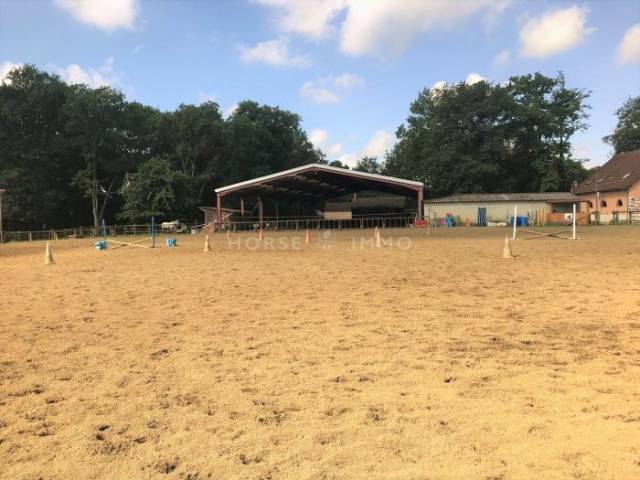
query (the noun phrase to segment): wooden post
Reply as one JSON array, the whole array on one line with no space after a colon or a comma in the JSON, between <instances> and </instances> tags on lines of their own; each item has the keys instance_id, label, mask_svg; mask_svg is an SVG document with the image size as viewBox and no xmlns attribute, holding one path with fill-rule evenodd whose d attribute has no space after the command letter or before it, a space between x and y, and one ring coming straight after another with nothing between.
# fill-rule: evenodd
<instances>
[{"instance_id":1,"label":"wooden post","mask_svg":"<svg viewBox=\"0 0 640 480\"><path fill-rule=\"evenodd\" d=\"M263 227L263 203L261 197L258 197L258 201L259 221L259 229L262 229Z\"/></svg>"},{"instance_id":2,"label":"wooden post","mask_svg":"<svg viewBox=\"0 0 640 480\"><path fill-rule=\"evenodd\" d=\"M222 223L222 219L221 202L222 197L220 193L219 192L216 196L217 200L217 218L218 228L220 228Z\"/></svg>"}]
</instances>

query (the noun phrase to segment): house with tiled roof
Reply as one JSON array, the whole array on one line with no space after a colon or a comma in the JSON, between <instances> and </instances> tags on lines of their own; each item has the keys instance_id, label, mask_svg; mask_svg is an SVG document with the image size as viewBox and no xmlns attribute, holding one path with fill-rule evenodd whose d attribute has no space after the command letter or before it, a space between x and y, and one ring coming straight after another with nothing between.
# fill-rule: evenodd
<instances>
[{"instance_id":1,"label":"house with tiled roof","mask_svg":"<svg viewBox=\"0 0 640 480\"><path fill-rule=\"evenodd\" d=\"M616 155L604 165L596 170L590 177L576 186L572 192L577 196L586 201L588 211L603 222L616 221L640 220L640 149L634 151L621 153Z\"/></svg>"}]
</instances>

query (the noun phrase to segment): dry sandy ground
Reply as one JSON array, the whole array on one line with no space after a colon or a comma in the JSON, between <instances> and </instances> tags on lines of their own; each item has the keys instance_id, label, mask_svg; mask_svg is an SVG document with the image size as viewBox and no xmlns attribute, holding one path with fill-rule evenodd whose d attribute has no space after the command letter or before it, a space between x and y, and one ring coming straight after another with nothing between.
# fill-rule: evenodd
<instances>
[{"instance_id":1,"label":"dry sandy ground","mask_svg":"<svg viewBox=\"0 0 640 480\"><path fill-rule=\"evenodd\" d=\"M547 239L514 242L515 259L501 259L505 229L444 228L426 238L425 231L386 230L383 234L410 239L378 250L352 242L351 235L371 235L370 231L340 231L334 239L313 231L313 245L291 251L291 237L273 243L273 250L249 250L248 235L239 237L242 247L227 249L225 235L215 235L213 254L202 253L202 237L179 237L177 248L95 250L90 241L61 241L54 243L55 265L43 265L43 243L1 245L0 253L0 479L419 479L640 478L640 227L593 227L581 229L579 241Z\"/></svg>"}]
</instances>

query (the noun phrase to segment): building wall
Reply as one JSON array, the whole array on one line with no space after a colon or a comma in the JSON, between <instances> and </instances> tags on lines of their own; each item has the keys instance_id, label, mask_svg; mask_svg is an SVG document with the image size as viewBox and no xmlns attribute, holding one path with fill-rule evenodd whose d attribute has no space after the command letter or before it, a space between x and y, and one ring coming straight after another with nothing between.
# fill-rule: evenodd
<instances>
[{"instance_id":1,"label":"building wall","mask_svg":"<svg viewBox=\"0 0 640 480\"><path fill-rule=\"evenodd\" d=\"M596 194L592 193L579 195L580 197L590 201L587 205L590 212L598 211L602 214L607 215L616 212L627 211L630 197L630 191L624 190L616 191L599 192L599 198L596 206ZM640 187L637 196L640 200Z\"/></svg>"},{"instance_id":2,"label":"building wall","mask_svg":"<svg viewBox=\"0 0 640 480\"><path fill-rule=\"evenodd\" d=\"M640 211L640 180L629 188L629 210L636 211Z\"/></svg>"},{"instance_id":3,"label":"building wall","mask_svg":"<svg viewBox=\"0 0 640 480\"><path fill-rule=\"evenodd\" d=\"M487 209L487 221L494 222L509 222L513 215L514 205L518 205L518 216L533 216L535 212L542 211L546 214L551 211L550 205L546 201L530 202L488 202L484 203L476 202L462 202L430 203L427 201L424 205L424 212L425 218L443 218L448 212L455 217L460 216L463 222L467 219L473 224L477 222L478 208L483 207Z\"/></svg>"}]
</instances>

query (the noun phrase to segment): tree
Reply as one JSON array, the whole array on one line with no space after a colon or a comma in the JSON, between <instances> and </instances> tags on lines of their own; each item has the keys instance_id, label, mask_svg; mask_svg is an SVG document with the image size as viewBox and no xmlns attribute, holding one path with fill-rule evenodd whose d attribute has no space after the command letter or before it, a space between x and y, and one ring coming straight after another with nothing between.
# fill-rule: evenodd
<instances>
[{"instance_id":1,"label":"tree","mask_svg":"<svg viewBox=\"0 0 640 480\"><path fill-rule=\"evenodd\" d=\"M340 168L349 169L349 166L345 164L338 160L334 160L334 161L329 162L328 166Z\"/></svg>"},{"instance_id":2,"label":"tree","mask_svg":"<svg viewBox=\"0 0 640 480\"><path fill-rule=\"evenodd\" d=\"M38 70L31 64L9 72L6 82L0 85L0 188L7 189L4 202L5 226L9 229L28 229L67 225L72 222L84 222L86 218L78 207L80 195L69 187L69 178L73 177L80 163L79 159L69 154L66 148L64 133L65 118L63 112L68 94L68 87L56 76Z\"/></svg>"},{"instance_id":3,"label":"tree","mask_svg":"<svg viewBox=\"0 0 640 480\"><path fill-rule=\"evenodd\" d=\"M576 89L568 89L561 74L553 79L539 74L513 77L503 86L482 81L471 85L462 83L435 90L425 89L412 104L407 122L397 130L398 142L386 157L385 168L388 173L425 182L430 193L435 196L465 192L548 191L569 189L573 181L580 179L584 172L581 163L572 157L570 138L577 131L585 128L587 92Z\"/></svg>"},{"instance_id":4,"label":"tree","mask_svg":"<svg viewBox=\"0 0 640 480\"><path fill-rule=\"evenodd\" d=\"M312 145L301 126L301 119L299 115L279 108L262 105L252 101L243 101L225 123L225 160L220 181L226 184L264 175L310 163L322 162L324 158Z\"/></svg>"},{"instance_id":5,"label":"tree","mask_svg":"<svg viewBox=\"0 0 640 480\"><path fill-rule=\"evenodd\" d=\"M184 191L188 189L189 177L182 172L173 170L168 156L153 157L141 164L135 173L128 175L122 187L122 194L124 198L123 210L118 214L118 218L133 222L142 220L147 221L150 216L179 216L184 206L180 203L188 198Z\"/></svg>"},{"instance_id":6,"label":"tree","mask_svg":"<svg viewBox=\"0 0 640 480\"><path fill-rule=\"evenodd\" d=\"M618 117L618 122L612 134L604 137L603 140L613 146L615 154L640 149L640 96L630 98L615 112Z\"/></svg>"},{"instance_id":7,"label":"tree","mask_svg":"<svg viewBox=\"0 0 640 480\"><path fill-rule=\"evenodd\" d=\"M218 104L213 102L205 102L198 106L181 104L175 112L170 112L163 115L159 127L160 131L159 135L160 145L158 152L169 156L173 168L183 173L189 181L189 198L184 200L184 215L194 215L196 207L203 202L204 191L220 178L222 169L224 150L224 121Z\"/></svg>"},{"instance_id":8,"label":"tree","mask_svg":"<svg viewBox=\"0 0 640 480\"><path fill-rule=\"evenodd\" d=\"M363 156L357 163L354 170L369 173L378 174L382 173L382 165L378 162L377 157L367 156Z\"/></svg>"},{"instance_id":9,"label":"tree","mask_svg":"<svg viewBox=\"0 0 640 480\"><path fill-rule=\"evenodd\" d=\"M84 85L73 85L65 107L67 122L66 129L71 149L84 160L84 167L74 176L73 183L90 201L94 227L98 227L103 216L107 203L119 186L127 169L132 167L131 158L127 153L128 140L124 126L126 115L125 101L122 94L108 87L92 89Z\"/></svg>"}]
</instances>

